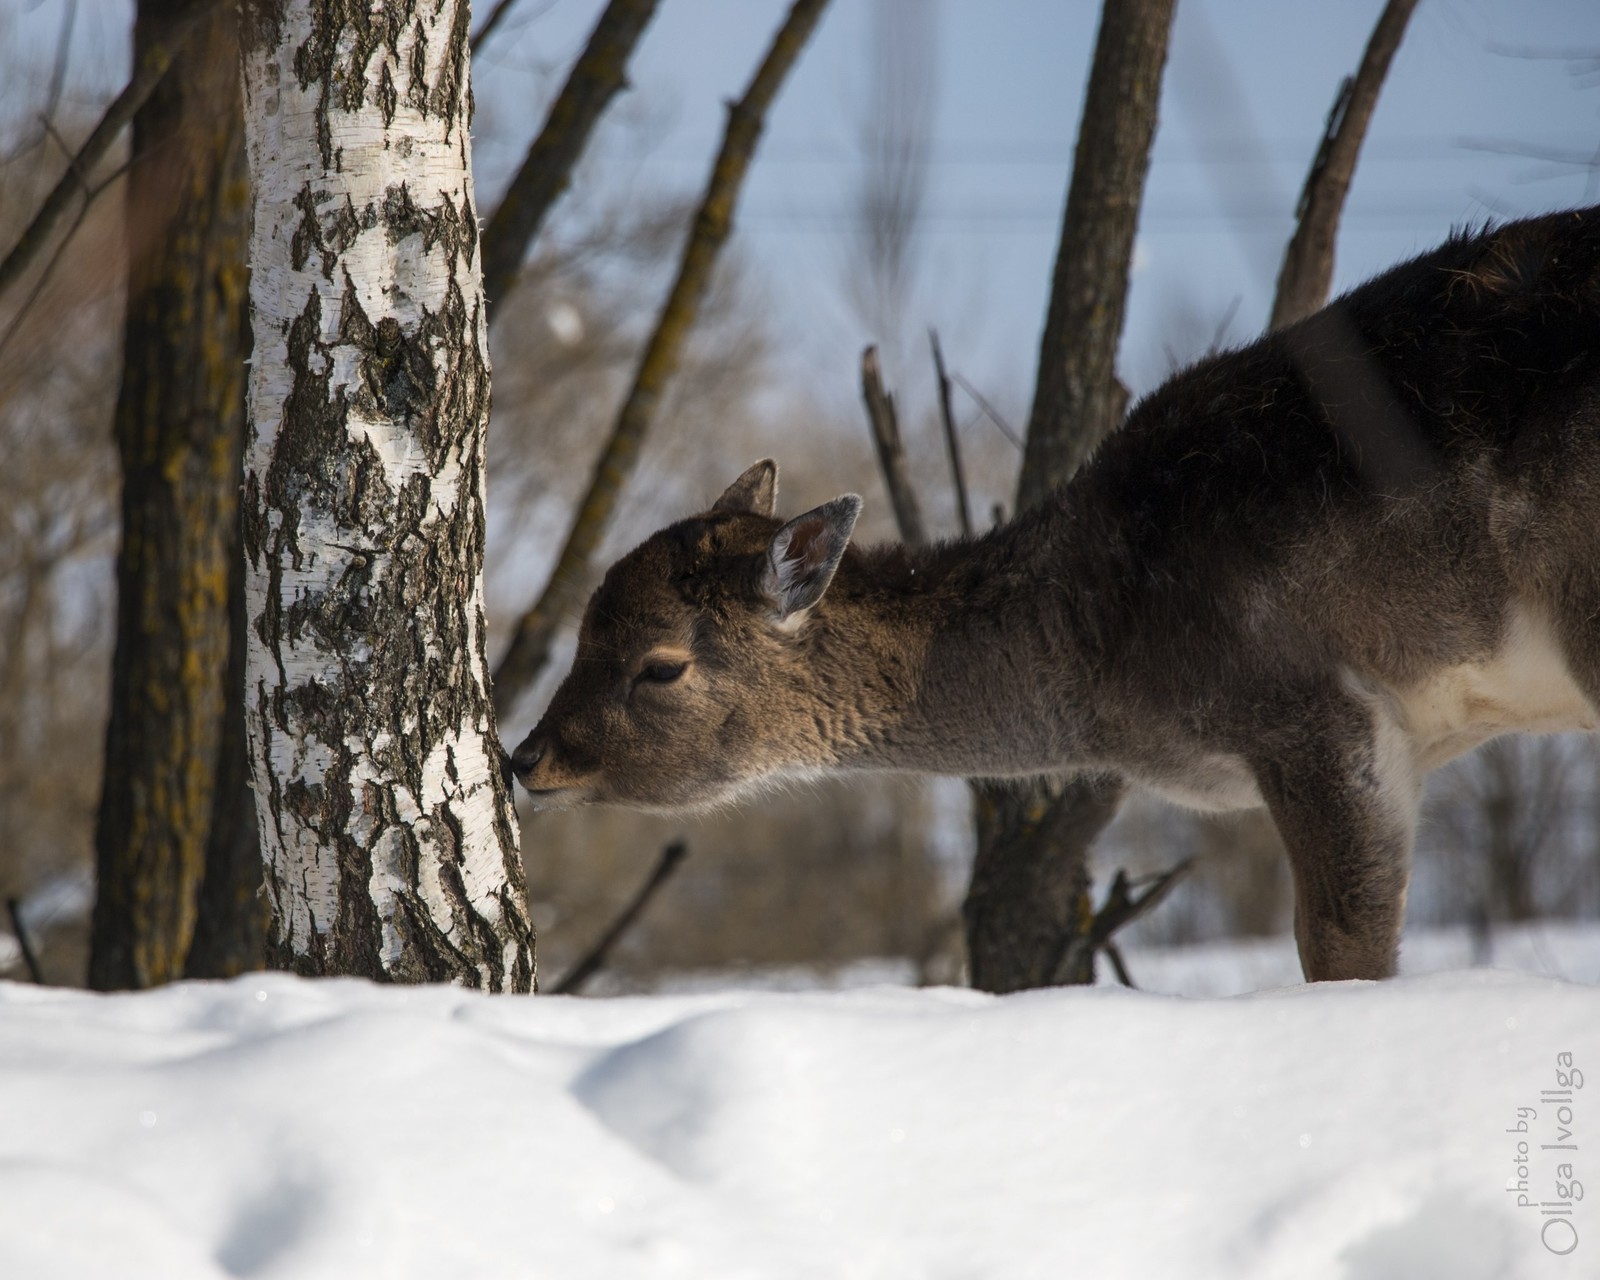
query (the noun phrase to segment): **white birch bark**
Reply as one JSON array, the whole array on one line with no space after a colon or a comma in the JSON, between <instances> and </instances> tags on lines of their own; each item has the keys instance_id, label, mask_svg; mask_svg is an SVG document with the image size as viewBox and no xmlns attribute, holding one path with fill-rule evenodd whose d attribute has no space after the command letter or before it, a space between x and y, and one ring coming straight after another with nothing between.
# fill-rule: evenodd
<instances>
[{"instance_id":1,"label":"white birch bark","mask_svg":"<svg viewBox=\"0 0 1600 1280\"><path fill-rule=\"evenodd\" d=\"M248 720L276 962L304 973L359 973L386 980L449 980L492 989L530 989L535 969L515 824L489 697L481 581L489 373L470 153L467 0L252 0L243 17L246 132L255 197L251 294L254 346L243 500L250 628Z\"/></svg>"}]
</instances>

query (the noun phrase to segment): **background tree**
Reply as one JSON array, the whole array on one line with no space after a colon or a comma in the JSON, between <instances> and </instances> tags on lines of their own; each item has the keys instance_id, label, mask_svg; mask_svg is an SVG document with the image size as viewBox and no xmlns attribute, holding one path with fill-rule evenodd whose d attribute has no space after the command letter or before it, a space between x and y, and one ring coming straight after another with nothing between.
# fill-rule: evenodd
<instances>
[{"instance_id":1,"label":"background tree","mask_svg":"<svg viewBox=\"0 0 1600 1280\"><path fill-rule=\"evenodd\" d=\"M1136 14L1107 0L1067 204L1018 496L1020 510L1066 479L1123 416L1128 394L1116 378L1114 364L1132 249L1171 12ZM1058 787L1039 780L1021 787L977 786L978 851L965 911L974 984L1000 990L1051 982L1088 982L1094 979L1087 847L1113 817L1122 794L1114 781L1089 778ZM1373 109L1416 0L1390 0L1378 19L1357 73L1342 83L1299 201L1296 226L1279 275L1271 327L1291 322L1323 306L1330 285L1338 223ZM1225 841L1241 850L1238 866L1222 873L1246 891L1236 894L1235 930L1258 931L1279 917L1272 895L1283 884L1271 854L1278 842L1262 818L1250 817ZM1093 106L1104 43L1121 27L1127 82L1117 109Z\"/></svg>"},{"instance_id":2,"label":"background tree","mask_svg":"<svg viewBox=\"0 0 1600 1280\"><path fill-rule=\"evenodd\" d=\"M306 973L353 973L393 980L451 980L494 990L529 990L535 975L516 831L489 693L481 583L489 374L469 131L468 3L430 6L257 0L244 11L246 133L255 195L251 298L255 339L243 501L250 627L247 710L272 924L269 946L278 964Z\"/></svg>"},{"instance_id":3,"label":"background tree","mask_svg":"<svg viewBox=\"0 0 1600 1280\"><path fill-rule=\"evenodd\" d=\"M1127 396L1114 371L1134 241L1155 125L1175 0L1105 0L1084 104L1043 337L1017 502L1024 511L1065 480L1122 417ZM976 788L977 851L964 911L972 985L995 991L1093 979L1093 947L1087 944L1094 914L1089 898L1088 846L1114 814L1122 789L1111 780L1083 779L1061 784L1039 780L1019 785L983 784Z\"/></svg>"},{"instance_id":4,"label":"background tree","mask_svg":"<svg viewBox=\"0 0 1600 1280\"><path fill-rule=\"evenodd\" d=\"M229 5L211 5L133 119L132 163L127 185L128 291L122 382L114 421L122 473L122 540L117 562L118 621L103 789L96 834L97 884L89 979L99 989L149 986L181 976L192 938L217 786L229 651L228 581L236 553L237 481L242 424L248 198L244 170L235 13ZM141 0L134 35L136 64L172 41L172 26L196 7L192 0Z\"/></svg>"},{"instance_id":5,"label":"background tree","mask_svg":"<svg viewBox=\"0 0 1600 1280\"><path fill-rule=\"evenodd\" d=\"M554 204L564 191L598 121L617 92L624 87L629 60L660 0L609 0L540 130L483 231L483 280L491 320L511 288L529 248ZM506 9L497 9L474 42L474 49Z\"/></svg>"}]
</instances>

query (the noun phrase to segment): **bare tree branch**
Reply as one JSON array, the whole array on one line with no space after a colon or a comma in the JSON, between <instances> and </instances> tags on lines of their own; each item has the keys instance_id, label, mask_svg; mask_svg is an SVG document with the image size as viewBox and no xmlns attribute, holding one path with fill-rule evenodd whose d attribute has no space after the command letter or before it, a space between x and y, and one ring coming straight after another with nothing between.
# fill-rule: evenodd
<instances>
[{"instance_id":1,"label":"bare tree branch","mask_svg":"<svg viewBox=\"0 0 1600 1280\"><path fill-rule=\"evenodd\" d=\"M1154 132L1174 0L1105 0L1087 90L1063 221L1018 494L1018 510L1026 510L1070 476L1099 441L1116 425L1120 399L1115 373L1133 248Z\"/></svg>"},{"instance_id":2,"label":"bare tree branch","mask_svg":"<svg viewBox=\"0 0 1600 1280\"><path fill-rule=\"evenodd\" d=\"M520 267L548 212L562 194L598 120L616 93L626 85L626 66L644 30L657 9L659 0L611 0L601 15L543 125L484 230L482 240L483 279L491 323L501 301L511 291ZM503 15L510 0L503 0L475 39L475 48Z\"/></svg>"},{"instance_id":3,"label":"bare tree branch","mask_svg":"<svg viewBox=\"0 0 1600 1280\"><path fill-rule=\"evenodd\" d=\"M957 513L962 533L968 536L973 532L964 470L956 427L951 406L951 382L946 370L936 329L930 329L929 336L935 370L940 415L955 492Z\"/></svg>"},{"instance_id":4,"label":"bare tree branch","mask_svg":"<svg viewBox=\"0 0 1600 1280\"><path fill-rule=\"evenodd\" d=\"M13 338L21 329L28 315L48 285L73 236L82 224L94 199L107 184L102 184L85 192L85 199L73 215L73 219L65 234L59 238L44 266L35 279L31 288L0 336L0 352L4 352Z\"/></svg>"},{"instance_id":5,"label":"bare tree branch","mask_svg":"<svg viewBox=\"0 0 1600 1280\"><path fill-rule=\"evenodd\" d=\"M50 236L77 190L86 190L86 178L109 151L119 134L147 99L197 25L222 0L196 0L193 5L173 21L164 39L152 41L137 63L130 81L110 104L16 243L0 262L0 297L5 293L28 268Z\"/></svg>"},{"instance_id":6,"label":"bare tree branch","mask_svg":"<svg viewBox=\"0 0 1600 1280\"><path fill-rule=\"evenodd\" d=\"M78 0L67 0L63 7L62 22L58 35L57 46L45 104L42 114L42 123L47 126L52 123L64 89L69 55L78 9Z\"/></svg>"},{"instance_id":7,"label":"bare tree branch","mask_svg":"<svg viewBox=\"0 0 1600 1280\"><path fill-rule=\"evenodd\" d=\"M612 948L634 923L657 892L673 874L687 853L687 844L681 839L670 843L664 848L656 865L649 877L592 947L553 988L553 994L562 995L576 994L604 965Z\"/></svg>"},{"instance_id":8,"label":"bare tree branch","mask_svg":"<svg viewBox=\"0 0 1600 1280\"><path fill-rule=\"evenodd\" d=\"M1130 880L1124 869L1118 869L1102 905L1095 913L1087 930L1068 940L1056 965L1055 981L1068 982L1086 969L1092 974L1092 966L1088 962L1094 953L1103 951L1113 958L1113 964L1123 985L1134 986L1119 952L1115 952L1114 934L1154 909L1192 868L1194 860L1191 856L1164 872L1139 881Z\"/></svg>"},{"instance_id":9,"label":"bare tree branch","mask_svg":"<svg viewBox=\"0 0 1600 1280\"><path fill-rule=\"evenodd\" d=\"M477 53L506 15L516 0L499 0L489 16L472 36L470 40L470 49L473 54Z\"/></svg>"},{"instance_id":10,"label":"bare tree branch","mask_svg":"<svg viewBox=\"0 0 1600 1280\"><path fill-rule=\"evenodd\" d=\"M58 31L51 77L43 106L37 114L36 128L20 139L0 160L0 164L10 164L55 135L53 125L65 84L70 51L78 8L77 0L64 0L61 26ZM62 146L64 153L71 157L71 147Z\"/></svg>"},{"instance_id":11,"label":"bare tree branch","mask_svg":"<svg viewBox=\"0 0 1600 1280\"><path fill-rule=\"evenodd\" d=\"M967 379L960 372L952 372L951 377L953 382L963 390L1009 442L1020 451L1023 447L1023 441L1014 429L984 395Z\"/></svg>"},{"instance_id":12,"label":"bare tree branch","mask_svg":"<svg viewBox=\"0 0 1600 1280\"><path fill-rule=\"evenodd\" d=\"M1338 224L1370 119L1392 59L1402 39L1416 0L1388 0L1370 37L1356 75L1343 81L1329 114L1322 139L1303 188L1296 214L1297 224L1281 265L1269 328L1277 330L1316 311L1326 301L1332 278Z\"/></svg>"},{"instance_id":13,"label":"bare tree branch","mask_svg":"<svg viewBox=\"0 0 1600 1280\"><path fill-rule=\"evenodd\" d=\"M496 711L502 718L545 665L556 628L587 586L590 563L623 486L631 474L663 390L679 364L682 350L708 287L714 263L731 230L738 195L763 127L765 114L825 9L827 0L796 0L741 100L729 105L724 136L673 284L639 364L632 385L600 457L549 580L539 600L522 616L509 647L494 674Z\"/></svg>"},{"instance_id":14,"label":"bare tree branch","mask_svg":"<svg viewBox=\"0 0 1600 1280\"><path fill-rule=\"evenodd\" d=\"M914 486L910 480L907 460L893 398L883 386L877 348L869 345L863 352L861 364L862 395L883 475L902 539L910 545L923 545L929 540Z\"/></svg>"},{"instance_id":15,"label":"bare tree branch","mask_svg":"<svg viewBox=\"0 0 1600 1280\"><path fill-rule=\"evenodd\" d=\"M1181 861L1164 872L1138 881L1131 880L1123 869L1117 870L1105 901L1095 915L1090 934L1095 945L1103 949L1108 946L1116 933L1155 908L1192 868L1195 860L1191 857Z\"/></svg>"}]
</instances>

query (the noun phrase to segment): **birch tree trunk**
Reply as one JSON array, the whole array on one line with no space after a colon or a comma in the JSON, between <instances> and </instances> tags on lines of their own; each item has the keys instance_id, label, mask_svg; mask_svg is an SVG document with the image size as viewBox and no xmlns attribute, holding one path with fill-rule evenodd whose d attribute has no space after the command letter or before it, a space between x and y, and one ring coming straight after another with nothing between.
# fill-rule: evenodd
<instances>
[{"instance_id":1,"label":"birch tree trunk","mask_svg":"<svg viewBox=\"0 0 1600 1280\"><path fill-rule=\"evenodd\" d=\"M536 973L515 824L489 693L481 576L484 545L484 466L489 379L477 218L471 175L467 0L253 0L244 13L246 139L256 194L251 296L255 343L242 505L250 634L247 713L272 927L268 946L275 963L300 972L361 974L386 981L448 980L495 990L530 990Z\"/></svg>"}]
</instances>

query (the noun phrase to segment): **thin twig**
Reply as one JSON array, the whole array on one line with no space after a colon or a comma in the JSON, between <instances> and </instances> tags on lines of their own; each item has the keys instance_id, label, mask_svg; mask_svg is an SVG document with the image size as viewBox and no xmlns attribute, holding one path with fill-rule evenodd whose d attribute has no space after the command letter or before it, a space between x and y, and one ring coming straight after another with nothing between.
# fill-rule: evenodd
<instances>
[{"instance_id":1,"label":"thin twig","mask_svg":"<svg viewBox=\"0 0 1600 1280\"><path fill-rule=\"evenodd\" d=\"M682 350L708 288L714 263L731 230L739 192L755 151L768 109L815 27L828 0L796 0L741 99L729 105L724 135L673 284L640 361L631 386L575 514L565 542L542 595L519 619L512 641L493 674L496 714L506 718L518 696L535 680L546 663L559 621L572 611L621 490L632 473L666 385L680 363Z\"/></svg>"},{"instance_id":2,"label":"thin twig","mask_svg":"<svg viewBox=\"0 0 1600 1280\"><path fill-rule=\"evenodd\" d=\"M634 923L652 898L682 862L687 852L686 842L680 839L665 846L650 876L593 946L553 988L554 994L565 995L576 994L604 965L611 949Z\"/></svg>"},{"instance_id":3,"label":"thin twig","mask_svg":"<svg viewBox=\"0 0 1600 1280\"><path fill-rule=\"evenodd\" d=\"M37 956L32 947L21 916L21 904L16 897L8 897L7 906L15 936L21 950L25 966L33 982L38 985L46 985L45 981Z\"/></svg>"},{"instance_id":4,"label":"thin twig","mask_svg":"<svg viewBox=\"0 0 1600 1280\"><path fill-rule=\"evenodd\" d=\"M1017 433L986 397L974 387L968 379L958 372L951 372L952 381L966 393L1012 445L1020 451L1023 447L1023 442Z\"/></svg>"},{"instance_id":5,"label":"thin twig","mask_svg":"<svg viewBox=\"0 0 1600 1280\"><path fill-rule=\"evenodd\" d=\"M38 128L19 139L16 145L0 159L0 166L9 165L47 140L50 135L49 127L53 121L63 92L71 41L77 13L77 0L68 0L63 7L62 25L59 30L52 74L44 105L38 114ZM70 153L70 148L62 148Z\"/></svg>"},{"instance_id":6,"label":"thin twig","mask_svg":"<svg viewBox=\"0 0 1600 1280\"><path fill-rule=\"evenodd\" d=\"M914 546L925 544L928 539L915 489L909 477L908 465L893 397L883 385L876 346L868 346L861 357L861 387L866 413L898 528L903 541Z\"/></svg>"},{"instance_id":7,"label":"thin twig","mask_svg":"<svg viewBox=\"0 0 1600 1280\"><path fill-rule=\"evenodd\" d=\"M516 0L499 0L487 18L470 40L470 51L475 54L503 19Z\"/></svg>"},{"instance_id":8,"label":"thin twig","mask_svg":"<svg viewBox=\"0 0 1600 1280\"><path fill-rule=\"evenodd\" d=\"M1133 989L1138 989L1136 984L1132 979L1119 946L1114 941L1108 940L1103 946L1103 950L1111 962L1118 981L1124 986Z\"/></svg>"},{"instance_id":9,"label":"thin twig","mask_svg":"<svg viewBox=\"0 0 1600 1280\"><path fill-rule=\"evenodd\" d=\"M75 213L72 223L56 243L44 268L39 274L28 294L0 336L0 355L4 352L15 335L20 329L25 319L46 288L73 237L87 216L93 196L89 196Z\"/></svg>"},{"instance_id":10,"label":"thin twig","mask_svg":"<svg viewBox=\"0 0 1600 1280\"><path fill-rule=\"evenodd\" d=\"M1153 877L1132 882L1123 868L1116 872L1105 901L1085 929L1075 932L1067 939L1048 970L1049 985L1088 980L1072 976L1093 965L1093 955L1104 950L1110 956L1116 932L1155 908L1190 869L1194 860L1190 858ZM1058 802L1069 816L1081 806L1064 795ZM1126 966L1114 957L1112 961L1121 978L1126 972ZM1102 809L1101 827L1114 809L1114 805L1108 810ZM1142 887L1143 893L1134 892Z\"/></svg>"},{"instance_id":11,"label":"thin twig","mask_svg":"<svg viewBox=\"0 0 1600 1280\"><path fill-rule=\"evenodd\" d=\"M26 317L46 288L65 252L98 196L126 174L131 167L131 161L121 165L98 184L86 190L85 199L76 212L72 223L64 234L58 239L44 268L39 274L27 296L0 336L0 355L4 352Z\"/></svg>"},{"instance_id":12,"label":"thin twig","mask_svg":"<svg viewBox=\"0 0 1600 1280\"><path fill-rule=\"evenodd\" d=\"M77 179L80 187L87 193L90 186L88 173L81 167L80 158L73 152L71 147L49 117L41 117L41 128L45 136L56 143L67 160L69 170Z\"/></svg>"},{"instance_id":13,"label":"thin twig","mask_svg":"<svg viewBox=\"0 0 1600 1280\"><path fill-rule=\"evenodd\" d=\"M13 247L0 262L0 297L9 289L35 259L59 221L74 193L84 186L84 177L104 158L122 130L145 103L198 23L220 4L223 0L195 0L194 4L172 23L164 39L154 40L145 48L130 80L105 111Z\"/></svg>"},{"instance_id":14,"label":"thin twig","mask_svg":"<svg viewBox=\"0 0 1600 1280\"><path fill-rule=\"evenodd\" d=\"M1456 140L1455 145L1462 149L1492 154L1509 155L1534 160L1544 161L1554 165L1589 168L1596 164L1596 153L1593 149L1581 150L1487 138L1466 137Z\"/></svg>"},{"instance_id":15,"label":"thin twig","mask_svg":"<svg viewBox=\"0 0 1600 1280\"><path fill-rule=\"evenodd\" d=\"M963 535L971 536L972 528L965 477L957 433L951 406L951 382L947 374L936 329L929 328L929 336L936 378L940 414L955 493L958 518Z\"/></svg>"},{"instance_id":16,"label":"thin twig","mask_svg":"<svg viewBox=\"0 0 1600 1280\"><path fill-rule=\"evenodd\" d=\"M59 31L52 74L42 115L46 127L52 123L63 92L67 70L68 60L78 8L77 0L66 0L63 10L61 27Z\"/></svg>"}]
</instances>

